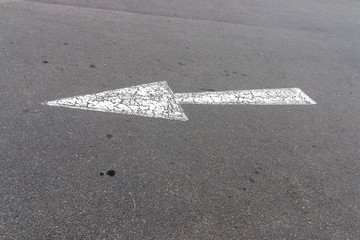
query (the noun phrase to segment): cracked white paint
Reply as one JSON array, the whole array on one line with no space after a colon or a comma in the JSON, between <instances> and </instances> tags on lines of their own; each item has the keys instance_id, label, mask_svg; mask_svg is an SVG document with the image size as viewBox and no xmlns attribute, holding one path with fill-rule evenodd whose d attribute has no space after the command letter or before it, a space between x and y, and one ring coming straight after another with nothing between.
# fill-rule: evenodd
<instances>
[{"instance_id":1,"label":"cracked white paint","mask_svg":"<svg viewBox=\"0 0 360 240\"><path fill-rule=\"evenodd\" d=\"M268 89L246 90L233 91L215 92L186 93L178 93L174 94L177 103L182 104L225 104L229 105L238 104L265 105L297 105L316 104L314 101L298 88L285 88L281 89Z\"/></svg>"},{"instance_id":2,"label":"cracked white paint","mask_svg":"<svg viewBox=\"0 0 360 240\"><path fill-rule=\"evenodd\" d=\"M88 110L118 113L176 120L187 121L188 119L183 110L180 104L221 104L225 105L241 104L264 105L300 105L317 104L314 101L298 88L269 89L247 90L216 92L184 93L173 93L169 87L167 82L163 81L114 90L93 94L86 95L67 98L46 102L44 104L52 106L58 106Z\"/></svg>"},{"instance_id":3,"label":"cracked white paint","mask_svg":"<svg viewBox=\"0 0 360 240\"><path fill-rule=\"evenodd\" d=\"M188 119L184 113L180 105L176 103L173 93L166 82L156 82L154 83L146 84L120 89L103 92L99 93L61 99L44 103L51 106L58 106L88 110L108 112L127 114L169 119L187 121Z\"/></svg>"}]
</instances>

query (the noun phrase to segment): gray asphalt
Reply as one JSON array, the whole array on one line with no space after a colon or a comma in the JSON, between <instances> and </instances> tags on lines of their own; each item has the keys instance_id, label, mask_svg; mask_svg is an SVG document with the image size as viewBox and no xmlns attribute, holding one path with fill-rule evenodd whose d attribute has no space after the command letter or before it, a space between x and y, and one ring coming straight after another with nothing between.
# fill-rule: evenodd
<instances>
[{"instance_id":1,"label":"gray asphalt","mask_svg":"<svg viewBox=\"0 0 360 240\"><path fill-rule=\"evenodd\" d=\"M0 239L360 239L360 3L352 0L303 0L240 1L230 0L169 1L161 0L101 0L69 0L0 1ZM298 87L313 99L318 105L298 106L230 106L182 105L190 120L186 122L45 106L41 102L126 87L165 80L174 92L193 92ZM114 176L106 175L109 170L116 171Z\"/></svg>"}]
</instances>

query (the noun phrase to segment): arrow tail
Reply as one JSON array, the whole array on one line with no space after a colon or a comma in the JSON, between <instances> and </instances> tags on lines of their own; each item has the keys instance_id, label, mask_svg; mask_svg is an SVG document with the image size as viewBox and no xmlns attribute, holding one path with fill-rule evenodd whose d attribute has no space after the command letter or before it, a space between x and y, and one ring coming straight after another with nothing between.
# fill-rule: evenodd
<instances>
[{"instance_id":1,"label":"arrow tail","mask_svg":"<svg viewBox=\"0 0 360 240\"><path fill-rule=\"evenodd\" d=\"M251 105L304 105L315 104L317 103L304 93L301 89L297 88L283 88L281 89L268 89L246 90L233 91L213 92L182 93L174 93L175 101L179 104L203 104L226 105L244 104Z\"/></svg>"}]
</instances>

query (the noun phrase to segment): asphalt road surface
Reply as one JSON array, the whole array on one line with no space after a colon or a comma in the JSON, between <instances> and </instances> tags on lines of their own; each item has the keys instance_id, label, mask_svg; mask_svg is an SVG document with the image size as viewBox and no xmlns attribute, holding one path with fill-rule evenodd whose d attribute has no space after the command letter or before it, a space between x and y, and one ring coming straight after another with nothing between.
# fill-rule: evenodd
<instances>
[{"instance_id":1,"label":"asphalt road surface","mask_svg":"<svg viewBox=\"0 0 360 240\"><path fill-rule=\"evenodd\" d=\"M360 3L356 0L236 0L182 0L56 0L20 1L0 0L0 239L360 239ZM182 121L48 106L41 103L62 98L95 93L165 80L174 93L204 92L272 88L299 88L315 101L317 105L284 105L270 106L248 105L181 105L189 121Z\"/></svg>"}]
</instances>

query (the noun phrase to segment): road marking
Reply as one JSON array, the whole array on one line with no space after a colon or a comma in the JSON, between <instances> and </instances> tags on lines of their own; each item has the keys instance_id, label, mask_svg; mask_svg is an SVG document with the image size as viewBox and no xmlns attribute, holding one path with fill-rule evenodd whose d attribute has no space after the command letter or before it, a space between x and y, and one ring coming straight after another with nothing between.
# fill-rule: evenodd
<instances>
[{"instance_id":1,"label":"road marking","mask_svg":"<svg viewBox=\"0 0 360 240\"><path fill-rule=\"evenodd\" d=\"M246 104L247 105L304 105L317 104L311 98L298 88L266 89L213 92L183 93L173 93L166 82L162 81L125 88L80 96L66 98L45 102L46 105L97 111L117 113L175 120L187 121L188 119L183 110L180 104L203 104L226 105Z\"/></svg>"},{"instance_id":2,"label":"road marking","mask_svg":"<svg viewBox=\"0 0 360 240\"><path fill-rule=\"evenodd\" d=\"M58 106L88 110L108 112L136 115L151 117L185 121L188 120L180 105L176 103L173 93L166 82L155 82L126 88L102 92L95 94L80 96L61 99L44 103L51 106Z\"/></svg>"},{"instance_id":3,"label":"road marking","mask_svg":"<svg viewBox=\"0 0 360 240\"><path fill-rule=\"evenodd\" d=\"M297 105L316 104L314 101L298 88L285 88L281 89L268 89L246 90L233 91L215 92L186 93L178 93L174 94L177 103L182 104L214 104L221 105L219 104L228 105L239 104L262 105Z\"/></svg>"}]
</instances>

